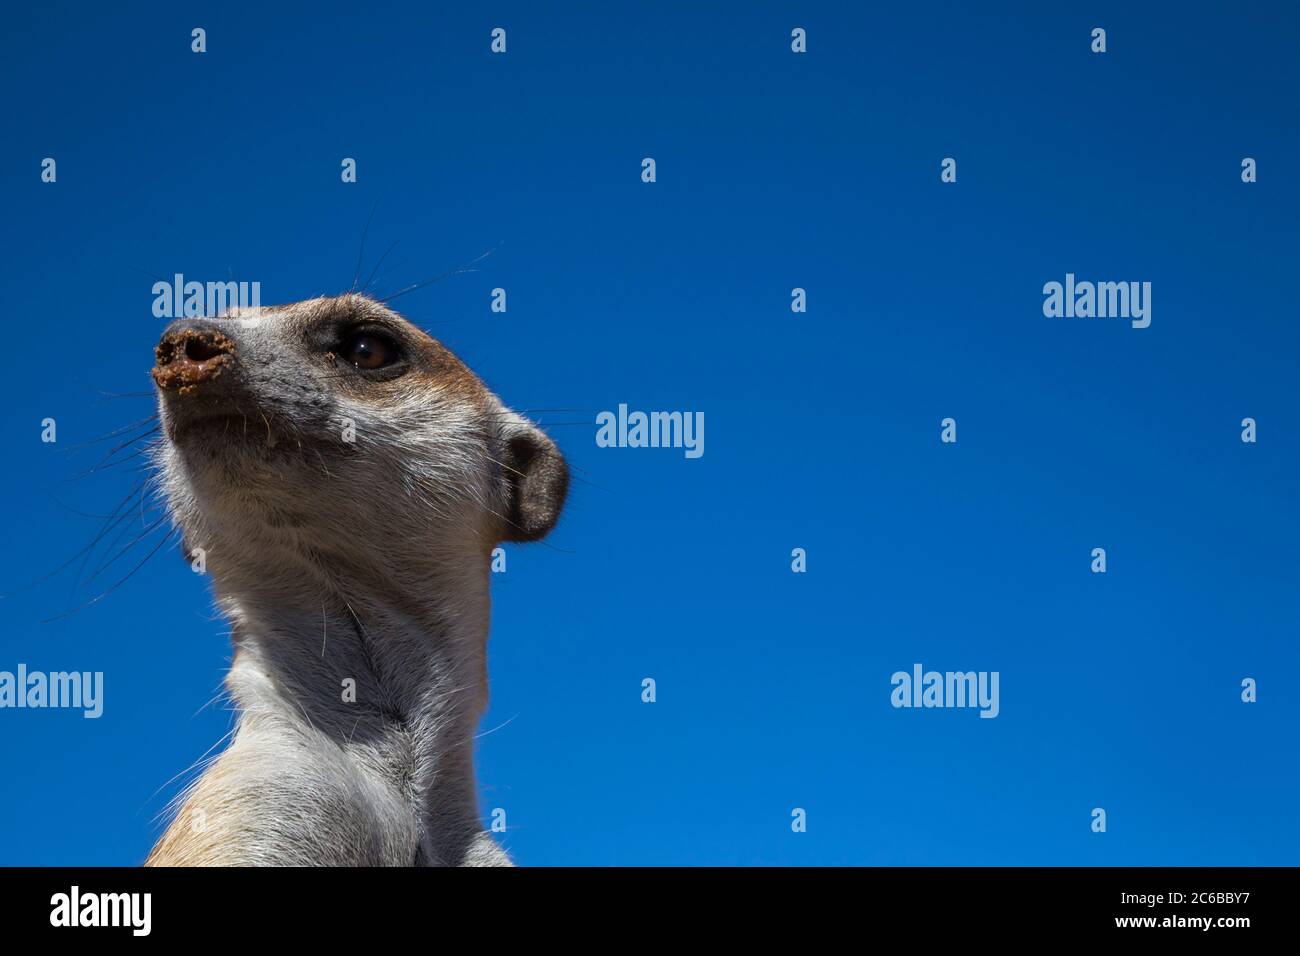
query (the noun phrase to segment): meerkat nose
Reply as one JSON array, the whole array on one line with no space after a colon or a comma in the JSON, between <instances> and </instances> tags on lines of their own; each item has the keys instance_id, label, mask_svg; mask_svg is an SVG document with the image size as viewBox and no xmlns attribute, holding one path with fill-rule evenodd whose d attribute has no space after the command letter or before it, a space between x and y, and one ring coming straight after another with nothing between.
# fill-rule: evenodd
<instances>
[{"instance_id":1,"label":"meerkat nose","mask_svg":"<svg viewBox=\"0 0 1300 956\"><path fill-rule=\"evenodd\" d=\"M204 383L216 378L234 358L235 342L214 325L182 319L167 329L155 350L155 366L150 372L158 388L187 395Z\"/></svg>"}]
</instances>

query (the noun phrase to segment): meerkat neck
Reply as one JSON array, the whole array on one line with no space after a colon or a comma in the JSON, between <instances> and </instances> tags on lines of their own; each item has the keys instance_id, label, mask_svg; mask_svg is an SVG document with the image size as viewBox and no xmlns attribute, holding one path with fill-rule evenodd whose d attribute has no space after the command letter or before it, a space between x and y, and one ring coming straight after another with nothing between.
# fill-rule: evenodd
<instances>
[{"instance_id":1,"label":"meerkat neck","mask_svg":"<svg viewBox=\"0 0 1300 956\"><path fill-rule=\"evenodd\" d=\"M473 739L486 699L485 647L488 622L488 570L485 563L476 575L460 571L442 587L374 586L353 595L332 587L281 589L244 580L242 588L218 585L219 603L231 624L236 656L226 683L240 714L234 742L198 784L189 801L202 800L209 824L214 814L232 816L230 832L258 834L233 854L240 861L265 859L357 863L506 863L503 853L481 834L473 768Z\"/></svg>"},{"instance_id":2,"label":"meerkat neck","mask_svg":"<svg viewBox=\"0 0 1300 956\"><path fill-rule=\"evenodd\" d=\"M248 592L220 599L231 626L237 658L228 685L240 708L247 712L265 709L288 715L296 711L305 722L333 738L354 739L353 728L384 721L416 723L434 718L439 722L477 720L486 702L485 650L488 625L487 580L474 589L459 586L453 600L441 600L427 591L413 604L370 592L363 599L333 591L311 602Z\"/></svg>"}]
</instances>

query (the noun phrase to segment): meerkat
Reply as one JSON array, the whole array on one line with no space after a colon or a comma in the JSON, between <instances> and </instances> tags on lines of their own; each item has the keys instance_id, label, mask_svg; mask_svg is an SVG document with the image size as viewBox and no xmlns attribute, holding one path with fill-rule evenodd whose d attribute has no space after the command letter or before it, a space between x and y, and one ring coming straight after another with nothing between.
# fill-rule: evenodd
<instances>
[{"instance_id":1,"label":"meerkat","mask_svg":"<svg viewBox=\"0 0 1300 956\"><path fill-rule=\"evenodd\" d=\"M154 377L163 436L155 453L161 485L188 557L202 550L219 609L230 625L235 654L225 683L238 715L232 741L182 798L175 817L149 856L145 865L511 865L508 856L480 826L472 740L487 699L486 652L491 552L500 542L539 540L555 525L566 496L569 470L555 443L533 424L508 408L448 349L378 301L351 294L241 312L222 319L180 319L167 328L155 350Z\"/></svg>"}]
</instances>

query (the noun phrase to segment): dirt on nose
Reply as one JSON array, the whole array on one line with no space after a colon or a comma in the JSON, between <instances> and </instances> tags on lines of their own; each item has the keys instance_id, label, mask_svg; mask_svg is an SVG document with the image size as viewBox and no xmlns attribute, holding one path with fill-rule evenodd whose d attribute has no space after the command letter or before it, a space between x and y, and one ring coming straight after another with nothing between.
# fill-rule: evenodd
<instances>
[{"instance_id":1,"label":"dirt on nose","mask_svg":"<svg viewBox=\"0 0 1300 956\"><path fill-rule=\"evenodd\" d=\"M159 388L185 396L195 391L198 386L219 376L232 359L235 341L220 331L188 329L164 337L155 348L156 363L150 374Z\"/></svg>"}]
</instances>

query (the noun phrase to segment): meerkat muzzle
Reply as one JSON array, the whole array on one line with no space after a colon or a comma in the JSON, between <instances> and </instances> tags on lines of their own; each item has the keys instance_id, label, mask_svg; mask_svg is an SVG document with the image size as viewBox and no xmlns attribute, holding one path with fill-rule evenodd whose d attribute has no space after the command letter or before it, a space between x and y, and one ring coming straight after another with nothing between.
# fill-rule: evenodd
<instances>
[{"instance_id":1,"label":"meerkat muzzle","mask_svg":"<svg viewBox=\"0 0 1300 956\"><path fill-rule=\"evenodd\" d=\"M151 371L151 376L160 389L184 395L190 394L203 384L217 378L233 360L235 344L231 338L219 330L210 326L189 324L178 329L175 324L165 332L155 350L155 366Z\"/></svg>"}]
</instances>

